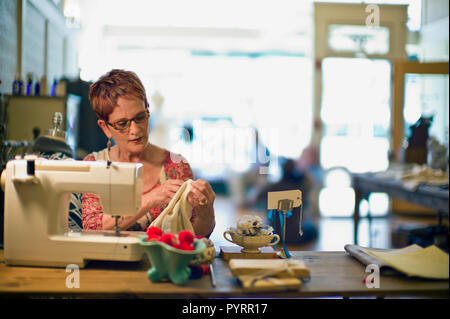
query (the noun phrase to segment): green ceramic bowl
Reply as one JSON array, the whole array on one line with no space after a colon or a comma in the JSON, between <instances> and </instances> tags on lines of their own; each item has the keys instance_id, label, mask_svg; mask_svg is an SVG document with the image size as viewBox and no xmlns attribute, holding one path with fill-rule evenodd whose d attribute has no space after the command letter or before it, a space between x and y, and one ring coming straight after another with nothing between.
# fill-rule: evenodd
<instances>
[{"instance_id":1,"label":"green ceramic bowl","mask_svg":"<svg viewBox=\"0 0 450 319\"><path fill-rule=\"evenodd\" d=\"M194 239L195 250L191 251L186 251L178 249L159 241L153 241L147 242L147 235L139 235L140 243L143 247L151 263L151 267L147 273L147 277L153 282L159 282L168 277L174 284L181 285L187 282L191 274L191 270L188 266L191 260L206 249L205 243L200 240Z\"/></svg>"}]
</instances>

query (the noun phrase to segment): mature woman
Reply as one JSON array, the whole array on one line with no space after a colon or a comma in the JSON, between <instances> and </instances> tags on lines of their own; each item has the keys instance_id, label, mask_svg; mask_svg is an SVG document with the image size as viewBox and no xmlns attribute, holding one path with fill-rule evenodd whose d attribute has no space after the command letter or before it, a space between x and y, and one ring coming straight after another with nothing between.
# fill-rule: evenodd
<instances>
[{"instance_id":1,"label":"mature woman","mask_svg":"<svg viewBox=\"0 0 450 319\"><path fill-rule=\"evenodd\" d=\"M191 167L181 155L175 154L149 143L148 138L149 134L148 130L150 112L145 90L140 80L134 72L121 70L112 70L103 76L90 87L90 98L92 106L98 118L98 124L108 139L107 149L87 155L84 160L92 161L99 160L109 160L119 162L139 162L143 164L143 189L141 209L136 216L124 216L119 219L119 227L123 230L145 230L148 226L168 204L184 181L194 179ZM196 180L191 183L191 190L187 198L193 208L191 221L196 235L209 236L213 230L215 225L214 205L215 194L209 183L203 180ZM82 198L83 224L83 229L114 229L116 219L104 213L98 198L95 194L84 194ZM111 139L117 144L111 148Z\"/></svg>"}]
</instances>

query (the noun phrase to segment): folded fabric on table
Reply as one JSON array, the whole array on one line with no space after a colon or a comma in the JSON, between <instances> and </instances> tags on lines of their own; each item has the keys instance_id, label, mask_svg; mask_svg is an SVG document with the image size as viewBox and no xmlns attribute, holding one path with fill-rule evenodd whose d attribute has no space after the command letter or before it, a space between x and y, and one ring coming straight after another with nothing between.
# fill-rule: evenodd
<instances>
[{"instance_id":1,"label":"folded fabric on table","mask_svg":"<svg viewBox=\"0 0 450 319\"><path fill-rule=\"evenodd\" d=\"M417 277L435 279L449 279L449 255L434 245L424 248L414 244L400 249L387 249L367 248L355 245L346 245L344 248L350 255L365 265L373 264L377 265L384 274L384 270L395 270L396 274L400 273L412 277Z\"/></svg>"},{"instance_id":2,"label":"folded fabric on table","mask_svg":"<svg viewBox=\"0 0 450 319\"><path fill-rule=\"evenodd\" d=\"M441 186L449 184L449 173L444 171L440 170L433 169L424 165L418 170L414 171L409 174L402 175L402 182L405 188L412 190L416 190L421 184L435 186Z\"/></svg>"},{"instance_id":3,"label":"folded fabric on table","mask_svg":"<svg viewBox=\"0 0 450 319\"><path fill-rule=\"evenodd\" d=\"M229 263L230 270L240 281L244 289L249 290L285 290L298 289L301 285L301 279L310 279L310 272L303 261L299 260L287 259L232 259Z\"/></svg>"}]
</instances>

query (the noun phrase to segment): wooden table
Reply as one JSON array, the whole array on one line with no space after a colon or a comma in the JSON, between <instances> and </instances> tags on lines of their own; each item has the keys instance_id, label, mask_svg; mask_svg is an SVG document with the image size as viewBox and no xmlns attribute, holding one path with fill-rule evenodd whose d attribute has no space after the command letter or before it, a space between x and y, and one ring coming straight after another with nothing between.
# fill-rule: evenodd
<instances>
[{"instance_id":1,"label":"wooden table","mask_svg":"<svg viewBox=\"0 0 450 319\"><path fill-rule=\"evenodd\" d=\"M214 289L211 284L209 275L195 280L189 280L185 286L178 286L168 282L160 283L151 283L146 276L146 272L149 267L149 263L147 259L137 263L113 262L90 262L85 269L80 269L80 288L66 288L66 278L71 274L62 268L49 268L6 266L3 257L3 250L0 250L0 297L23 296L27 297L124 298L202 298L269 297L281 298L298 297L333 297L374 296L378 297L395 296L441 297L448 298L449 294L449 284L448 280L441 281L389 276L380 276L380 288L367 288L362 280L370 274L365 272L365 267L345 252L324 252L298 251L292 252L293 258L303 260L310 269L311 277L309 281L302 284L301 289L294 291L276 291L248 292L243 290L228 268L227 263L220 258L216 258L214 264L217 285Z\"/></svg>"},{"instance_id":2,"label":"wooden table","mask_svg":"<svg viewBox=\"0 0 450 319\"><path fill-rule=\"evenodd\" d=\"M440 225L442 221L442 216L449 216L449 190L437 187L424 185L420 185L417 190L413 191L405 188L399 179L380 177L373 173L365 173L361 174L353 174L352 177L353 187L355 191L355 204L353 217L354 219L354 242L356 245L358 236L357 232L358 228L358 223L360 218L359 209L360 203L362 199L368 200L369 195L374 192L387 193L389 196L433 209L435 209L438 213L437 215L438 219L437 224Z\"/></svg>"}]
</instances>

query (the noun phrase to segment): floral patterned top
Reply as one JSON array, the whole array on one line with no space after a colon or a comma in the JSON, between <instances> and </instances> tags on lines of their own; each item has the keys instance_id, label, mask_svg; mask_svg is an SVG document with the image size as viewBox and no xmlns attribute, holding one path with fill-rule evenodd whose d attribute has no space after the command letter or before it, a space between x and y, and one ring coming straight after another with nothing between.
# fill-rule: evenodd
<instances>
[{"instance_id":1,"label":"floral patterned top","mask_svg":"<svg viewBox=\"0 0 450 319\"><path fill-rule=\"evenodd\" d=\"M143 195L153 190L161 185L166 181L170 179L179 179L185 181L189 179L194 179L192 170L186 159L180 155L165 150L166 156L159 176L157 182L153 185L144 185L143 190ZM86 193L82 195L82 221L83 229L89 229L102 230L102 225L103 209L100 203L99 197L95 194L91 193ZM166 208L161 206L157 206L152 208L150 213L145 216L136 224L130 227L128 230L137 230L141 231L146 229L152 220L153 220ZM88 155L83 159L87 161L94 161L102 158L100 154L105 153L106 149L97 153L95 152ZM195 211L193 211L193 216L194 218Z\"/></svg>"}]
</instances>

